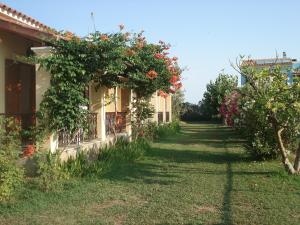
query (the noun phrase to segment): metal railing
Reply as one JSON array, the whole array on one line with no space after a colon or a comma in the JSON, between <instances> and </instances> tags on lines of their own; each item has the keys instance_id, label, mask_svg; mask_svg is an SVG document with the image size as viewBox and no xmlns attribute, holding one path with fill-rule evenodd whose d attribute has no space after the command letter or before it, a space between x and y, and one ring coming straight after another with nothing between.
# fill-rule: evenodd
<instances>
[{"instance_id":1,"label":"metal railing","mask_svg":"<svg viewBox=\"0 0 300 225\"><path fill-rule=\"evenodd\" d=\"M121 133L126 131L126 112L117 112L117 116L115 112L106 112L105 124L106 130L106 135L109 135L114 133Z\"/></svg>"},{"instance_id":2,"label":"metal railing","mask_svg":"<svg viewBox=\"0 0 300 225\"><path fill-rule=\"evenodd\" d=\"M97 113L88 113L87 116L86 120L85 127L80 128L76 131L75 132L71 132L64 130L59 131L58 134L58 146L61 147L65 147L69 145L74 145L74 144L78 145L83 142L85 141L89 141L97 138Z\"/></svg>"}]
</instances>

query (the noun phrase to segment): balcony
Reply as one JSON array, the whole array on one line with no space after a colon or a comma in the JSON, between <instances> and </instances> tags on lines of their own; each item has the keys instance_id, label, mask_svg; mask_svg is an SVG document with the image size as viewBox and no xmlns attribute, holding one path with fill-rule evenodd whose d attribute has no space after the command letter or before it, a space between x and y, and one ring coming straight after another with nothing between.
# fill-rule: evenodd
<instances>
[{"instance_id":1,"label":"balcony","mask_svg":"<svg viewBox=\"0 0 300 225\"><path fill-rule=\"evenodd\" d=\"M86 126L77 130L77 131L72 133L64 130L58 132L58 147L65 147L69 145L78 145L83 142L87 142L92 140L97 139L97 118L98 114L96 113L88 113L87 117Z\"/></svg>"},{"instance_id":2,"label":"balcony","mask_svg":"<svg viewBox=\"0 0 300 225\"><path fill-rule=\"evenodd\" d=\"M121 133L126 132L126 112L117 112L117 116L115 112L106 112L105 124L106 126L106 135L110 135L116 133Z\"/></svg>"}]
</instances>

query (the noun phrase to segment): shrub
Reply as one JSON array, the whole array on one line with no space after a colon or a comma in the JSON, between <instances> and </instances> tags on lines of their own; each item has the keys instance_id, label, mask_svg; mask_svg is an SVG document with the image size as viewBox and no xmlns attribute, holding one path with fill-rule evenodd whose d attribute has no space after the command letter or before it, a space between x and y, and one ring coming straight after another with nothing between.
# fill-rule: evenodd
<instances>
[{"instance_id":1,"label":"shrub","mask_svg":"<svg viewBox=\"0 0 300 225\"><path fill-rule=\"evenodd\" d=\"M180 127L179 122L172 122L168 124L163 124L158 126L156 132L156 137L158 138L167 136L172 135L179 133L181 128Z\"/></svg>"},{"instance_id":2,"label":"shrub","mask_svg":"<svg viewBox=\"0 0 300 225\"><path fill-rule=\"evenodd\" d=\"M69 178L68 174L64 171L61 165L61 164L58 152L54 154L49 151L50 152L44 153L45 152L36 154L35 158L37 162L38 168L38 184L41 190L45 192L54 191L58 191L62 189L63 183L62 181Z\"/></svg>"},{"instance_id":3,"label":"shrub","mask_svg":"<svg viewBox=\"0 0 300 225\"><path fill-rule=\"evenodd\" d=\"M15 162L13 161L8 160L7 158L2 155L0 155L0 202L8 200L16 194L21 187L23 182L24 176L24 172L22 169L17 167Z\"/></svg>"},{"instance_id":4,"label":"shrub","mask_svg":"<svg viewBox=\"0 0 300 225\"><path fill-rule=\"evenodd\" d=\"M123 161L128 162L132 162L139 159L143 157L144 153L150 148L149 142L144 138L138 138L137 140L130 142L124 139L118 139L115 145L107 148L105 148L100 152L99 156L99 160L112 161L117 161L119 162Z\"/></svg>"},{"instance_id":5,"label":"shrub","mask_svg":"<svg viewBox=\"0 0 300 225\"><path fill-rule=\"evenodd\" d=\"M114 145L105 147L100 150L95 159L90 158L86 152L79 152L75 158L70 158L65 162L60 165L63 171L73 177L87 177L91 176L100 175L108 171L113 164L124 162L133 162L141 158L144 154L150 147L150 146L147 140L143 138L138 138L137 140L130 142L124 139L120 138Z\"/></svg>"},{"instance_id":6,"label":"shrub","mask_svg":"<svg viewBox=\"0 0 300 225\"><path fill-rule=\"evenodd\" d=\"M109 162L105 161L96 160L90 159L87 153L85 152L79 151L81 152L78 152L75 158L69 158L66 162L62 163L63 170L71 176L74 177L79 177L90 176L99 175L103 173L108 167L109 169ZM97 155L97 159L99 158Z\"/></svg>"},{"instance_id":7,"label":"shrub","mask_svg":"<svg viewBox=\"0 0 300 225\"><path fill-rule=\"evenodd\" d=\"M4 201L8 200L18 193L19 188L20 188L23 181L24 174L24 170L17 166L16 161L21 151L21 146L19 134L19 126L11 118L6 120L0 120L0 201Z\"/></svg>"}]
</instances>

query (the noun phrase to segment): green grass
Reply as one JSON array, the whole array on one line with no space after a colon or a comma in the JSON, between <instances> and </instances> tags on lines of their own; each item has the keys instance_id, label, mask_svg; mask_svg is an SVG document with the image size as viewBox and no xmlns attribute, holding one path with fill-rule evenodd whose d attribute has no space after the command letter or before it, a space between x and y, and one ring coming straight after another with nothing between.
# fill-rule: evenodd
<instances>
[{"instance_id":1,"label":"green grass","mask_svg":"<svg viewBox=\"0 0 300 225\"><path fill-rule=\"evenodd\" d=\"M228 225L235 224L245 225L249 224L258 225L262 224L267 225L300 224L300 177L293 177L285 174L279 161L265 162L255 162L243 150L243 141L231 130L216 124L184 124L181 134L162 139L159 143L155 143L144 159L137 162L117 165L110 171L101 177L68 181L65 186L65 191L56 193L43 193L37 190L34 186L29 184L20 197L10 204L0 205L0 225L13 224L126 224L148 225L153 224L224 224Z\"/></svg>"}]
</instances>

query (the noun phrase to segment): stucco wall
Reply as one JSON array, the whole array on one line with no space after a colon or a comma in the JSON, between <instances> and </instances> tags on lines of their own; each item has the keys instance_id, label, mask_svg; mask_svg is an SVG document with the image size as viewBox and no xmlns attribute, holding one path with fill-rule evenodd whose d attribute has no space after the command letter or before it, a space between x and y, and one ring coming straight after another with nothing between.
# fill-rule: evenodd
<instances>
[{"instance_id":1,"label":"stucco wall","mask_svg":"<svg viewBox=\"0 0 300 225\"><path fill-rule=\"evenodd\" d=\"M117 88L117 93L116 97L117 101L117 111L120 112L124 112L128 110L129 103L130 99L130 91L125 89ZM112 100L112 98L114 94L114 89L112 88L107 90L106 91L106 103L111 103L106 105L106 112L115 112L115 104Z\"/></svg>"},{"instance_id":2,"label":"stucco wall","mask_svg":"<svg viewBox=\"0 0 300 225\"><path fill-rule=\"evenodd\" d=\"M115 104L112 98L113 98L114 92L114 88L109 88L111 89L107 89L105 92L105 100L106 108L106 112L115 112Z\"/></svg>"},{"instance_id":3,"label":"stucco wall","mask_svg":"<svg viewBox=\"0 0 300 225\"><path fill-rule=\"evenodd\" d=\"M159 99L159 112L164 112L165 110L165 98L160 96L158 97Z\"/></svg>"},{"instance_id":4,"label":"stucco wall","mask_svg":"<svg viewBox=\"0 0 300 225\"><path fill-rule=\"evenodd\" d=\"M30 47L39 45L35 42L24 38L20 36L3 31L0 30L0 113L5 113L5 59L12 59L16 60L17 56L21 56L26 54L26 52Z\"/></svg>"}]
</instances>

